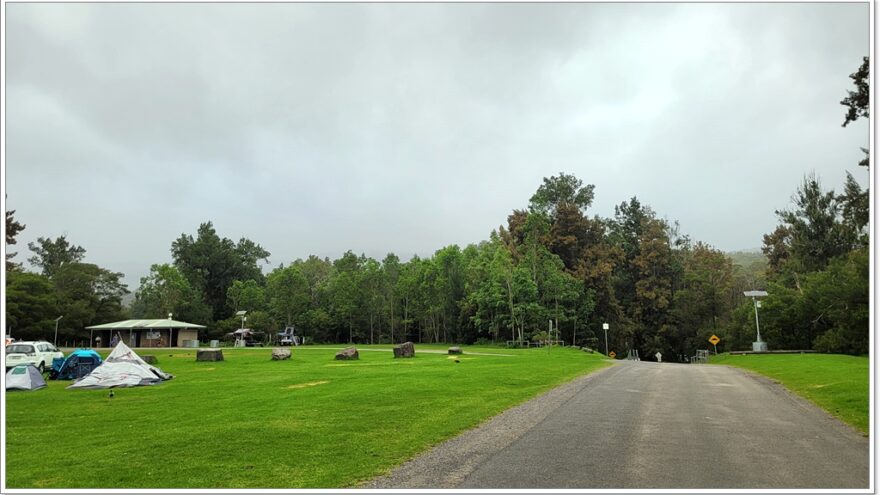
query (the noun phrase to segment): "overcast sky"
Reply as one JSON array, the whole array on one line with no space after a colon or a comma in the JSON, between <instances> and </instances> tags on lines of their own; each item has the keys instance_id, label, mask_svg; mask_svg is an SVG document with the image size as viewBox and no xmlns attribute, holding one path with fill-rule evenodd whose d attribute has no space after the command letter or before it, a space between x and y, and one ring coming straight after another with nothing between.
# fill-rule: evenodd
<instances>
[{"instance_id":1,"label":"overcast sky","mask_svg":"<svg viewBox=\"0 0 880 495\"><path fill-rule=\"evenodd\" d=\"M524 208L543 177L566 171L597 187L591 214L613 216L614 205L636 196L663 217L680 222L682 232L724 250L756 248L777 223L774 210L786 207L804 174L814 171L826 187L840 190L848 169L866 186L869 174L856 165L869 141L867 120L841 128L845 111L839 102L853 86L849 77L869 52L869 4L156 4L6 4L6 205L26 227L17 240L18 262L28 257L27 243L40 236L62 236L87 249L86 261L124 273L132 291L153 263L170 262L171 241L211 219L221 236L253 239L271 252L271 266L311 254L336 258L348 249L381 259L390 250L407 260L412 254L427 255L446 245L480 242L516 208Z\"/></svg>"}]
</instances>

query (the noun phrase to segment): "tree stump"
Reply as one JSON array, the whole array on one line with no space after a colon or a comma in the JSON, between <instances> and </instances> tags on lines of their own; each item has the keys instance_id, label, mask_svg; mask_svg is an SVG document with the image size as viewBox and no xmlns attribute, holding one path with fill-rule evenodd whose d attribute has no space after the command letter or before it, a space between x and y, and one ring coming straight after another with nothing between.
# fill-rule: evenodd
<instances>
[{"instance_id":1,"label":"tree stump","mask_svg":"<svg viewBox=\"0 0 880 495\"><path fill-rule=\"evenodd\" d=\"M462 349L460 347L454 346L455 347L450 347L448 350L448 354L451 355L459 355L463 353Z\"/></svg>"},{"instance_id":2,"label":"tree stump","mask_svg":"<svg viewBox=\"0 0 880 495\"><path fill-rule=\"evenodd\" d=\"M290 359L292 354L290 349L278 348L273 348L272 353L272 360L285 360Z\"/></svg>"},{"instance_id":3,"label":"tree stump","mask_svg":"<svg viewBox=\"0 0 880 495\"><path fill-rule=\"evenodd\" d=\"M220 349L199 349L197 352L196 361L224 361L222 350Z\"/></svg>"},{"instance_id":4,"label":"tree stump","mask_svg":"<svg viewBox=\"0 0 880 495\"><path fill-rule=\"evenodd\" d=\"M359 353L355 347L348 347L337 353L336 352L335 359L338 360L359 360Z\"/></svg>"},{"instance_id":5,"label":"tree stump","mask_svg":"<svg viewBox=\"0 0 880 495\"><path fill-rule=\"evenodd\" d=\"M414 348L414 344L411 342L407 342L396 346L393 350L394 356L395 358L402 357L408 358L413 357L415 353Z\"/></svg>"},{"instance_id":6,"label":"tree stump","mask_svg":"<svg viewBox=\"0 0 880 495\"><path fill-rule=\"evenodd\" d=\"M152 355L141 355L142 360L147 363L153 365L158 364L158 360L156 356Z\"/></svg>"}]
</instances>

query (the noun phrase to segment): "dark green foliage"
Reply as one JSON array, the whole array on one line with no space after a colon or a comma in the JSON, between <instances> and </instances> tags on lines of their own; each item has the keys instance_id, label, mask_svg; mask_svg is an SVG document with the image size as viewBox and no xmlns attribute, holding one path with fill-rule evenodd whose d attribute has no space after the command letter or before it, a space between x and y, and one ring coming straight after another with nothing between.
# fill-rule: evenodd
<instances>
[{"instance_id":1,"label":"dark green foliage","mask_svg":"<svg viewBox=\"0 0 880 495\"><path fill-rule=\"evenodd\" d=\"M210 221L199 226L196 238L183 233L172 245L172 253L175 265L189 282L192 287L202 292L206 303L211 307L213 320L225 319L234 312L227 306L227 291L234 281L252 279L264 284L264 277L259 266L259 261L264 261L270 256L269 252L244 237L237 244L227 238L220 238Z\"/></svg>"},{"instance_id":2,"label":"dark green foliage","mask_svg":"<svg viewBox=\"0 0 880 495\"><path fill-rule=\"evenodd\" d=\"M776 273L781 271L783 266L790 256L791 233L788 227L779 224L773 233L763 235L763 244L762 251L768 260L768 271Z\"/></svg>"},{"instance_id":3,"label":"dark green foliage","mask_svg":"<svg viewBox=\"0 0 880 495\"><path fill-rule=\"evenodd\" d=\"M776 211L790 235L788 250L797 270L814 271L823 269L832 258L848 252L852 245L843 226L839 221L840 205L833 191L823 191L818 180L814 175L805 177L793 200L797 209Z\"/></svg>"},{"instance_id":4,"label":"dark green foliage","mask_svg":"<svg viewBox=\"0 0 880 495\"><path fill-rule=\"evenodd\" d=\"M86 250L80 246L72 245L67 241L66 236L63 235L54 240L47 238L39 237L36 244L32 242L28 244L29 249L35 254L27 260L33 265L41 269L42 273L51 278L55 275L55 273L62 265L81 261L84 257Z\"/></svg>"},{"instance_id":5,"label":"dark green foliage","mask_svg":"<svg viewBox=\"0 0 880 495\"><path fill-rule=\"evenodd\" d=\"M201 293L192 287L188 281L175 266L167 264L152 265L148 276L141 279L141 285L136 293L134 302L132 306L132 316L136 318L147 318L151 319L166 318L171 313L176 320L205 325L211 323L211 310L203 301Z\"/></svg>"},{"instance_id":6,"label":"dark green foliage","mask_svg":"<svg viewBox=\"0 0 880 495\"><path fill-rule=\"evenodd\" d=\"M65 328L73 329L78 336L89 335L83 328L87 326L126 319L128 314L122 303L122 297L130 292L121 281L123 274L110 271L89 263L69 263L58 267L52 280L56 290L59 315L64 315L63 323Z\"/></svg>"},{"instance_id":7,"label":"dark green foliage","mask_svg":"<svg viewBox=\"0 0 880 495\"><path fill-rule=\"evenodd\" d=\"M5 242L8 247L16 244L16 236L25 229L25 225L20 223L14 219L15 210L6 211L6 225ZM11 262L11 259L18 253L9 251L7 246L6 258L6 262L7 270L12 270L20 268L18 264Z\"/></svg>"},{"instance_id":8,"label":"dark green foliage","mask_svg":"<svg viewBox=\"0 0 880 495\"><path fill-rule=\"evenodd\" d=\"M530 199L530 209L534 212L554 215L559 206L566 205L571 205L585 211L591 204L594 197L594 186L590 184L584 186L582 181L574 176L560 172L560 176L545 177L542 184Z\"/></svg>"},{"instance_id":9,"label":"dark green foliage","mask_svg":"<svg viewBox=\"0 0 880 495\"><path fill-rule=\"evenodd\" d=\"M852 175L847 171L847 178L844 189L844 193L838 196L837 200L841 207L841 221L846 241L851 245L858 246L868 246L869 240L868 234L869 210L869 189L862 190Z\"/></svg>"},{"instance_id":10,"label":"dark green foliage","mask_svg":"<svg viewBox=\"0 0 880 495\"><path fill-rule=\"evenodd\" d=\"M244 306L236 305L236 309L242 309L247 310L260 308L259 300L261 296L267 300L271 312L277 321L283 322L285 326L293 325L295 317L308 309L311 295L308 281L302 273L300 266L295 264L287 267L280 267L272 271L267 278L267 284L266 291L261 294L255 281L251 280L251 297L252 301ZM234 284L229 290L234 294L236 290ZM240 285L240 280L235 282Z\"/></svg>"},{"instance_id":11,"label":"dark green foliage","mask_svg":"<svg viewBox=\"0 0 880 495\"><path fill-rule=\"evenodd\" d=\"M227 289L227 298L228 306L235 312L241 310L254 311L263 309L266 305L266 298L264 289L259 283L252 279L244 281L235 280L231 286Z\"/></svg>"},{"instance_id":12,"label":"dark green foliage","mask_svg":"<svg viewBox=\"0 0 880 495\"><path fill-rule=\"evenodd\" d=\"M845 116L844 127L862 117L869 118L869 95L870 91L869 82L869 57L864 57L863 62L857 71L849 76L856 87L856 91L848 90L848 96L839 103L847 107L847 111Z\"/></svg>"},{"instance_id":13,"label":"dark green foliage","mask_svg":"<svg viewBox=\"0 0 880 495\"><path fill-rule=\"evenodd\" d=\"M865 248L854 251L847 256L839 258L830 264L827 270L811 275L808 279L804 297L810 304L811 313L815 315L813 322L816 327L818 335L814 341L815 349L824 352L855 354L867 354L869 349L869 251Z\"/></svg>"},{"instance_id":14,"label":"dark green foliage","mask_svg":"<svg viewBox=\"0 0 880 495\"><path fill-rule=\"evenodd\" d=\"M5 309L7 328L16 338L25 338L46 337L46 332L54 328L54 320L58 315L56 310L57 304L57 295L51 281L44 275L33 273L17 271L7 271L5 296L6 300Z\"/></svg>"}]
</instances>

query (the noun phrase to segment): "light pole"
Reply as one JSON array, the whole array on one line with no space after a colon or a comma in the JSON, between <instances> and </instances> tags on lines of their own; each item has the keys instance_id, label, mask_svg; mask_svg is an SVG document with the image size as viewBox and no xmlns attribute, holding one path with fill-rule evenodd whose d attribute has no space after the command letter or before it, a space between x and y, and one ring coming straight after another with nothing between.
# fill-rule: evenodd
<instances>
[{"instance_id":1,"label":"light pole","mask_svg":"<svg viewBox=\"0 0 880 495\"><path fill-rule=\"evenodd\" d=\"M768 347L766 342L762 341L760 333L758 310L760 306L760 301L758 301L758 297L765 297L769 294L765 291L752 290L754 291L745 291L744 295L753 299L756 323L757 340L753 344L753 352L767 352Z\"/></svg>"},{"instance_id":2,"label":"light pole","mask_svg":"<svg viewBox=\"0 0 880 495\"><path fill-rule=\"evenodd\" d=\"M246 320L245 314L246 316L247 311L243 310L241 311L236 312L236 316L237 316L241 317L242 321L241 328L244 329L244 324Z\"/></svg>"},{"instance_id":3,"label":"light pole","mask_svg":"<svg viewBox=\"0 0 880 495\"><path fill-rule=\"evenodd\" d=\"M607 323L603 323L603 327L605 338L605 344L606 350L605 355L607 356L609 351L608 348L607 335L607 331L609 328L609 324Z\"/></svg>"},{"instance_id":4,"label":"light pole","mask_svg":"<svg viewBox=\"0 0 880 495\"><path fill-rule=\"evenodd\" d=\"M62 315L55 319L55 329L54 344L57 348L57 342L58 326L59 322L63 317L63 315Z\"/></svg>"}]
</instances>

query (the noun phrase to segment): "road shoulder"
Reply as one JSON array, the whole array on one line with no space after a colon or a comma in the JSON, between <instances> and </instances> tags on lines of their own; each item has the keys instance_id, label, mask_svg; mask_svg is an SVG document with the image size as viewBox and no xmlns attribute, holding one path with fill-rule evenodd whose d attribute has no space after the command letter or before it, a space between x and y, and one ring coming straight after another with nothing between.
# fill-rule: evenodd
<instances>
[{"instance_id":1,"label":"road shoulder","mask_svg":"<svg viewBox=\"0 0 880 495\"><path fill-rule=\"evenodd\" d=\"M723 364L710 364L710 366L722 366L726 368L734 370L774 391L779 396L795 404L818 418L821 417L827 423L829 427L838 429L842 435L856 435L861 441L869 438L869 432L862 432L853 426L845 422L818 404L790 389L777 380L749 369L740 367Z\"/></svg>"}]
</instances>

